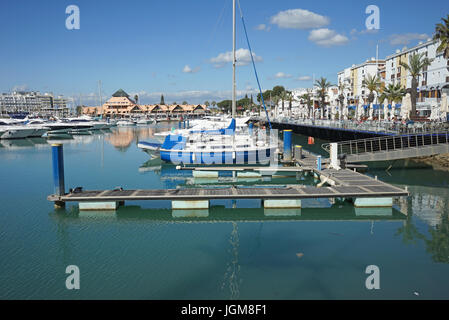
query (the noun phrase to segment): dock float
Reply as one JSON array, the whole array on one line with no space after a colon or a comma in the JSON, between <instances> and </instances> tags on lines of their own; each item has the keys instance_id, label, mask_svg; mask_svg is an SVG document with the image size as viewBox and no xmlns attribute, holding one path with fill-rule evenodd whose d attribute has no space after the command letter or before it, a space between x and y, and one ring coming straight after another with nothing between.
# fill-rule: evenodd
<instances>
[{"instance_id":1,"label":"dock float","mask_svg":"<svg viewBox=\"0 0 449 320\"><path fill-rule=\"evenodd\" d=\"M262 200L266 208L301 208L301 199L322 198L336 199L335 198L354 200L355 207L392 207L393 198L409 195L408 191L348 169L336 169L324 166L312 167L312 163L315 159L313 154L305 153L304 159L296 160L301 164L308 164L300 170L313 171L322 182L317 186L309 186L296 184L277 186L217 186L202 188L152 189L146 190L142 189L126 190L120 188L112 190L84 190L80 188L71 189L68 193L64 192L64 181L62 149L62 145L53 145L53 158L55 189L55 193L46 198L54 203L56 208L63 208L67 202L80 202L79 210L115 210L126 201L147 200L172 200L172 209L205 209L209 207L209 201L219 199L258 199Z\"/></svg>"}]
</instances>

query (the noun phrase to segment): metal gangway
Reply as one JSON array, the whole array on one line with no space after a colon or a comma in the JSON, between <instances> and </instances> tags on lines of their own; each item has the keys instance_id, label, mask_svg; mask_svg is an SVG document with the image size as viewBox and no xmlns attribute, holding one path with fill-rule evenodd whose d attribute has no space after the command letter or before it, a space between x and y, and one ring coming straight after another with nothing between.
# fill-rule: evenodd
<instances>
[{"instance_id":1,"label":"metal gangway","mask_svg":"<svg viewBox=\"0 0 449 320\"><path fill-rule=\"evenodd\" d=\"M345 157L346 162L351 163L364 162L385 161L403 159L435 155L445 153L449 153L449 132L428 132L391 136L384 136L372 138L346 141L336 143L339 157ZM323 149L330 153L331 146L330 142L322 145Z\"/></svg>"}]
</instances>

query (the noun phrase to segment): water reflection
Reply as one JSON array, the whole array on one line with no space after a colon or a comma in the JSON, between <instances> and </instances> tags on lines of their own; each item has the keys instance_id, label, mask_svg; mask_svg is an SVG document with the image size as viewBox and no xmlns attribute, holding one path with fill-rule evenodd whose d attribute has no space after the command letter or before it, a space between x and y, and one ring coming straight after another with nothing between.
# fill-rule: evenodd
<instances>
[{"instance_id":1,"label":"water reflection","mask_svg":"<svg viewBox=\"0 0 449 320\"><path fill-rule=\"evenodd\" d=\"M433 188L414 186L410 186L411 193L410 197L399 200L400 208L401 212L406 213L406 219L402 227L397 230L396 235L401 236L404 244L409 245L416 245L421 241L426 245L426 250L431 256L433 261L439 263L449 263L449 190L441 188ZM417 222L414 217L419 219L428 225L427 233L421 232L417 226Z\"/></svg>"},{"instance_id":2,"label":"water reflection","mask_svg":"<svg viewBox=\"0 0 449 320\"><path fill-rule=\"evenodd\" d=\"M335 204L328 208L305 208L292 210L280 209L271 209L267 210L262 207L252 208L238 208L238 213L234 208L221 205L213 205L207 210L184 210L160 209L149 209L138 206L128 205L121 207L116 211L79 211L76 205L69 207L64 210L55 210L49 215L57 221L62 220L69 222L82 222L92 220L92 222L109 223L131 222L140 223L162 222L173 223L190 223L194 222L203 223L255 222L308 221L405 221L409 218L396 208L379 208L375 210L368 211L361 215L358 210L349 204Z\"/></svg>"}]
</instances>

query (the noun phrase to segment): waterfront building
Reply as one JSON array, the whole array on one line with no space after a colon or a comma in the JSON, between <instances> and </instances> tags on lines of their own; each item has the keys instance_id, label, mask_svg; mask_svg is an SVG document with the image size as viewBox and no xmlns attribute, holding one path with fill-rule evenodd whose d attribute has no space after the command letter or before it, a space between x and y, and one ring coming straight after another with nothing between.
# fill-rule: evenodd
<instances>
[{"instance_id":1,"label":"waterfront building","mask_svg":"<svg viewBox=\"0 0 449 320\"><path fill-rule=\"evenodd\" d=\"M396 50L396 52L386 58L386 84L395 84L400 83L403 88L411 88L411 84L412 78L407 70L400 66L400 62L404 62L409 63L409 57L414 54L419 54L424 53L425 57L432 59L431 65L425 69L418 78L418 86L417 109L420 115L430 116L431 109L433 104L437 104L441 102L442 93L449 95L449 60L444 58L443 52L437 53L439 42L429 39L425 42L421 42L417 45L409 49L405 47L401 50Z\"/></svg>"},{"instance_id":2,"label":"waterfront building","mask_svg":"<svg viewBox=\"0 0 449 320\"><path fill-rule=\"evenodd\" d=\"M39 92L34 91L30 92L20 91L15 91L11 93L2 93L0 96L0 112L3 116L20 113L25 114L32 114L45 117L54 116L62 117L69 115L69 109L67 106L67 99L62 96L55 97L50 93L46 93L42 94Z\"/></svg>"},{"instance_id":3,"label":"waterfront building","mask_svg":"<svg viewBox=\"0 0 449 320\"><path fill-rule=\"evenodd\" d=\"M360 64L351 66L338 73L338 84L344 83L346 87L344 94L347 100L347 104L357 104L361 101L367 104L367 99L370 92L363 84L363 81L369 76L379 76L381 83L384 83L386 75L385 70L385 60L377 60L372 58Z\"/></svg>"},{"instance_id":4,"label":"waterfront building","mask_svg":"<svg viewBox=\"0 0 449 320\"><path fill-rule=\"evenodd\" d=\"M83 114L91 116L116 117L129 117L143 115L150 115L155 118L179 118L182 116L197 117L210 112L206 105L163 105L159 104L149 105L139 105L133 100L129 96L126 92L121 89L112 95L112 97L101 106L93 107L83 107Z\"/></svg>"}]
</instances>

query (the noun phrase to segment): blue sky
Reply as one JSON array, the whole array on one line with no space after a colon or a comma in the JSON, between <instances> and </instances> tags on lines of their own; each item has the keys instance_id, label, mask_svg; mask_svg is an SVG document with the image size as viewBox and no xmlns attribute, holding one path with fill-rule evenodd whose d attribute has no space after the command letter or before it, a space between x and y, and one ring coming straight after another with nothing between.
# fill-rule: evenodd
<instances>
[{"instance_id":1,"label":"blue sky","mask_svg":"<svg viewBox=\"0 0 449 320\"><path fill-rule=\"evenodd\" d=\"M232 0L133 0L125 1L103 0L2 0L0 4L0 34L1 38L0 63L2 74L0 78L0 92L8 92L14 89L47 91L76 97L77 103L80 95L84 104L95 105L99 79L101 81L105 98L121 87L130 94L139 93L142 103L157 103L162 92L168 101L200 103L207 101L231 98L232 68L225 58L232 48ZM263 90L279 84L291 89L311 86L313 75L317 78L323 76L336 84L338 71L375 56L377 43L379 46L379 57L382 58L405 46L409 47L432 36L436 22L449 13L449 0L409 1L355 1L241 0L252 48L256 56L258 71ZM241 21L237 20L237 48L241 50L242 58L237 73L237 87L239 94L256 92L257 87L251 65L247 64L248 54ZM380 8L380 30L374 33L366 33L365 21L368 16L364 11L369 4ZM65 25L67 6L74 4L80 8L80 30L68 30Z\"/></svg>"}]
</instances>

